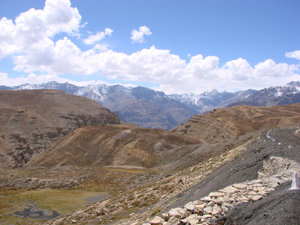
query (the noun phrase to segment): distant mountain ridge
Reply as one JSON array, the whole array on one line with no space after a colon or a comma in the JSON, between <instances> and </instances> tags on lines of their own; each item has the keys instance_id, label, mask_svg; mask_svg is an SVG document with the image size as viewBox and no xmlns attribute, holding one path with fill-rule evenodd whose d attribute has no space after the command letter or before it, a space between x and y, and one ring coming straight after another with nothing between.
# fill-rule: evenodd
<instances>
[{"instance_id":1,"label":"distant mountain ridge","mask_svg":"<svg viewBox=\"0 0 300 225\"><path fill-rule=\"evenodd\" d=\"M77 86L69 83L64 83L50 82L42 84L24 84L12 87L0 86L0 89L22 90L25 89L57 89L75 95L87 97L99 103L105 107L116 113L123 122L133 123L143 127L167 129L171 129L186 121L196 114L207 112L219 107L229 107L237 105L272 106L296 103L300 102L300 81L293 81L284 86L266 88L259 91L250 89L245 91L229 92L225 91L221 92L214 90L197 95L195 94L176 94L168 95L163 92L157 91L144 87L128 87L120 85L113 85L111 86L103 84L81 86Z\"/></svg>"},{"instance_id":2,"label":"distant mountain ridge","mask_svg":"<svg viewBox=\"0 0 300 225\"><path fill-rule=\"evenodd\" d=\"M237 105L241 105L262 106L273 106L289 104L298 103L300 102L300 81L293 81L284 86L271 87L263 89L243 99L227 105L229 107Z\"/></svg>"}]
</instances>

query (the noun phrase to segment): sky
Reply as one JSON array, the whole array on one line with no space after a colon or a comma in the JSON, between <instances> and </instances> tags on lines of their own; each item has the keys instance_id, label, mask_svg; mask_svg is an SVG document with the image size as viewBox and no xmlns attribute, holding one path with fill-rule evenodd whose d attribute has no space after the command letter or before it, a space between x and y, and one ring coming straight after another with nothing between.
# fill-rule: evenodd
<instances>
[{"instance_id":1,"label":"sky","mask_svg":"<svg viewBox=\"0 0 300 225\"><path fill-rule=\"evenodd\" d=\"M45 0L0 0L0 85L14 86L24 83L43 83L51 81L68 82L78 85L106 83L110 84L139 85L170 93L193 93L197 94L214 89L221 91L233 91L250 89L261 89L266 87L283 85L291 81L300 81L300 0L294 0Z\"/></svg>"}]
</instances>

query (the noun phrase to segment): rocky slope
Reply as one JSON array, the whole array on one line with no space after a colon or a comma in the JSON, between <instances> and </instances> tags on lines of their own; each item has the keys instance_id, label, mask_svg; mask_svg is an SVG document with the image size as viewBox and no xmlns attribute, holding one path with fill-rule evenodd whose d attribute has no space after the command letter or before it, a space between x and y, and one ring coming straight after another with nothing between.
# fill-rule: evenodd
<instances>
[{"instance_id":1,"label":"rocky slope","mask_svg":"<svg viewBox=\"0 0 300 225\"><path fill-rule=\"evenodd\" d=\"M86 98L75 96L56 90L38 90L8 91L2 90L0 93L0 155L1 167L19 167L24 165L31 159L32 155L42 152L58 139L76 128L87 126L101 126L110 123L118 123L120 122L117 116L93 101Z\"/></svg>"},{"instance_id":2,"label":"rocky slope","mask_svg":"<svg viewBox=\"0 0 300 225\"><path fill-rule=\"evenodd\" d=\"M257 130L265 129L278 126L292 124L300 120L300 103L282 106L268 107L238 106L230 108L223 108L214 110L209 113L196 115L187 122L173 129L174 133L185 135L200 140L204 142L213 143L225 142L229 140Z\"/></svg>"}]
</instances>

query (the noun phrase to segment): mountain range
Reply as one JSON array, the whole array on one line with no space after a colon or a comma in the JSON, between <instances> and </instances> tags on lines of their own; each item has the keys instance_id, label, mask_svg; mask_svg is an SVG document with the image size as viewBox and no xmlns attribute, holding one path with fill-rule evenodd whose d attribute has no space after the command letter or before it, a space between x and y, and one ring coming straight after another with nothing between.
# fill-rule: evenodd
<instances>
[{"instance_id":1,"label":"mountain range","mask_svg":"<svg viewBox=\"0 0 300 225\"><path fill-rule=\"evenodd\" d=\"M233 92L220 92L214 90L197 95L195 94L176 94L168 95L162 92L143 87L128 87L120 85L114 85L110 86L105 84L95 85L78 86L68 83L64 83L50 82L42 84L25 84L12 87L0 86L0 89L18 90L31 89L57 89L75 95L87 97L99 103L117 114L121 121L128 123L132 123L142 127L166 129L171 129L180 124L186 121L194 115L210 111L216 108L238 105L271 106L290 104L300 102L300 81L294 81L283 86L266 88L261 90L249 90Z\"/></svg>"}]
</instances>

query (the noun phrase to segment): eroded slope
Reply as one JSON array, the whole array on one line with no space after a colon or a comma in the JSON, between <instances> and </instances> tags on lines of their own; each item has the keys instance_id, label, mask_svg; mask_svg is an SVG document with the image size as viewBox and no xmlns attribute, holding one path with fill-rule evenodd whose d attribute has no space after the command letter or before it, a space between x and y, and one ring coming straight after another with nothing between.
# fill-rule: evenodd
<instances>
[{"instance_id":1,"label":"eroded slope","mask_svg":"<svg viewBox=\"0 0 300 225\"><path fill-rule=\"evenodd\" d=\"M41 166L45 167L64 166L78 166L93 167L116 166L136 166L146 168L151 168L168 163L169 154L176 150L177 154L173 159L174 162L194 150L200 142L190 138L177 135L172 132L164 130L142 128L130 125L108 125L103 127L88 127L77 129L58 141L46 152L35 157L29 164L29 166Z\"/></svg>"},{"instance_id":2,"label":"eroded slope","mask_svg":"<svg viewBox=\"0 0 300 225\"><path fill-rule=\"evenodd\" d=\"M93 101L82 97L70 95L60 91L52 90L37 90L9 91L0 91L0 161L2 167L19 167L27 163L31 158L34 153L42 152L60 137L65 135L71 131L77 128L89 125L97 126L109 123L118 123L120 122L117 116Z\"/></svg>"},{"instance_id":3,"label":"eroded slope","mask_svg":"<svg viewBox=\"0 0 300 225\"><path fill-rule=\"evenodd\" d=\"M209 113L197 115L192 118L186 123L173 129L175 133L184 135L195 138L202 141L210 143L216 143L225 142L229 140L246 134L254 131L292 124L296 122L300 121L300 103L282 106L268 107L239 106L228 108L217 109Z\"/></svg>"}]
</instances>

